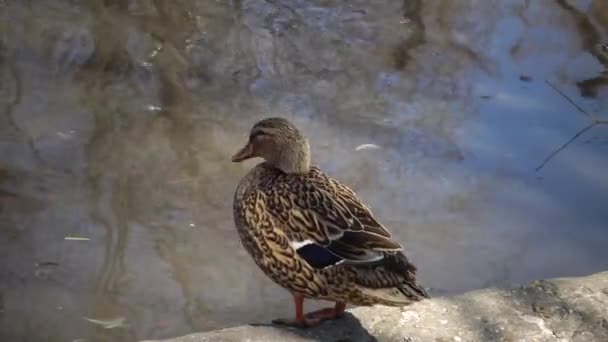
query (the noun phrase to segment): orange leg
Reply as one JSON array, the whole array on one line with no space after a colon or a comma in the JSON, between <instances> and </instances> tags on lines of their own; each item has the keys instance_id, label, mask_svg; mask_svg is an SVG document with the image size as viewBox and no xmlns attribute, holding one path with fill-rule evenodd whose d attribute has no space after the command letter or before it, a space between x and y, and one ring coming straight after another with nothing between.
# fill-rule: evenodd
<instances>
[{"instance_id":1,"label":"orange leg","mask_svg":"<svg viewBox=\"0 0 608 342\"><path fill-rule=\"evenodd\" d=\"M295 309L295 319L277 319L272 321L273 323L278 324L303 328L316 326L325 320L335 319L341 317L347 304L338 302L334 308L329 308L320 310L304 315L303 310L303 306L304 298L301 294L293 293L293 297Z\"/></svg>"},{"instance_id":2,"label":"orange leg","mask_svg":"<svg viewBox=\"0 0 608 342\"><path fill-rule=\"evenodd\" d=\"M305 314L307 318L314 318L324 320L330 320L340 318L344 313L346 306L346 304L342 302L336 302L334 308L326 308Z\"/></svg>"}]
</instances>

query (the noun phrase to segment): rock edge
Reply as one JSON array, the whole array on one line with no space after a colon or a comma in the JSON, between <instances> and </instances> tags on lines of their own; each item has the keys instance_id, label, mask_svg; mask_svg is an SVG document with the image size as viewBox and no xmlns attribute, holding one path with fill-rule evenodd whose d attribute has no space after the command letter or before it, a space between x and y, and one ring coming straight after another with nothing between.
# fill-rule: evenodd
<instances>
[{"instance_id":1,"label":"rock edge","mask_svg":"<svg viewBox=\"0 0 608 342\"><path fill-rule=\"evenodd\" d=\"M584 277L551 279L535 281L527 285L510 289L486 289L473 291L453 297L439 297L402 308L381 307L364 307L352 309L344 318L334 322L327 322L316 328L304 330L285 328L270 325L244 326L188 335L166 340L162 342L209 342L262 341L266 342L307 341L333 341L338 342L381 341L394 342L419 341L456 342L473 341L608 341L608 271Z\"/></svg>"}]
</instances>

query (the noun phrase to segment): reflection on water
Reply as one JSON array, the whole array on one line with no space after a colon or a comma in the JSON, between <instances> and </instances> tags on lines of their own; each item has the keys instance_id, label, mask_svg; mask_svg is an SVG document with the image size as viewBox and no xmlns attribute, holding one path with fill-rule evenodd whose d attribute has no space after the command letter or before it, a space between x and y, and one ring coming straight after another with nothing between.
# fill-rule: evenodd
<instances>
[{"instance_id":1,"label":"reflection on water","mask_svg":"<svg viewBox=\"0 0 608 342\"><path fill-rule=\"evenodd\" d=\"M315 162L356 190L404 244L419 267L422 281L438 292L454 293L480 287L518 283L535 278L584 274L607 268L608 262L605 204L608 200L608 170L607 77L608 10L606 1L447 1L280 1L153 1L149 0L61 1L0 1L0 340L96 341L158 338L251 322L262 322L292 312L288 295L260 273L240 246L231 219L232 190L251 165L232 165L228 157L242 144L252 123L268 114L291 117L311 138ZM598 122L536 172L543 159L590 123L590 116ZM364 143L380 147L356 149ZM583 116L568 98L588 114Z\"/></svg>"}]
</instances>

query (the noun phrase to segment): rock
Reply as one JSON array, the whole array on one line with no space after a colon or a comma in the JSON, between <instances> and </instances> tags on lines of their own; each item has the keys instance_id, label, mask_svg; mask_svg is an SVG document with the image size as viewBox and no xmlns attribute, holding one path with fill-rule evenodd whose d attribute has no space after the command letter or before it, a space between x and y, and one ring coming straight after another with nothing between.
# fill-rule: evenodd
<instances>
[{"instance_id":1,"label":"rock","mask_svg":"<svg viewBox=\"0 0 608 342\"><path fill-rule=\"evenodd\" d=\"M578 341L608 341L608 271L585 277L535 281L525 286L511 289L487 289L474 291L453 297L439 297L403 308L379 307L364 307L352 309L344 318L334 322L327 322L316 328L305 330L286 328L271 325L245 326L189 335L167 340L163 342L180 342L287 341L388 341L392 342L415 341Z\"/></svg>"}]
</instances>

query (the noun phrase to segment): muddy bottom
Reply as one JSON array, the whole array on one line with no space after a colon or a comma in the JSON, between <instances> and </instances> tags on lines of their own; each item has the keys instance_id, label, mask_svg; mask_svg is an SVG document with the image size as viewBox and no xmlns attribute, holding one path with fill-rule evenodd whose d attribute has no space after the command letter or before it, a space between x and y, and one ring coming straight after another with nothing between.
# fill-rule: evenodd
<instances>
[{"instance_id":1,"label":"muddy bottom","mask_svg":"<svg viewBox=\"0 0 608 342\"><path fill-rule=\"evenodd\" d=\"M262 323L292 314L290 295L263 276L241 247L232 223L232 195L238 181L256 163L232 164L229 157L244 143L251 125L262 117L278 115L292 119L311 139L314 163L355 190L396 237L419 268L420 280L436 294L449 294L489 286L505 286L539 278L582 275L605 269L608 264L608 75L608 2L601 0L507 1L330 1L202 1L102 0L0 1L0 341L126 341L167 337L247 323Z\"/></svg>"}]
</instances>

